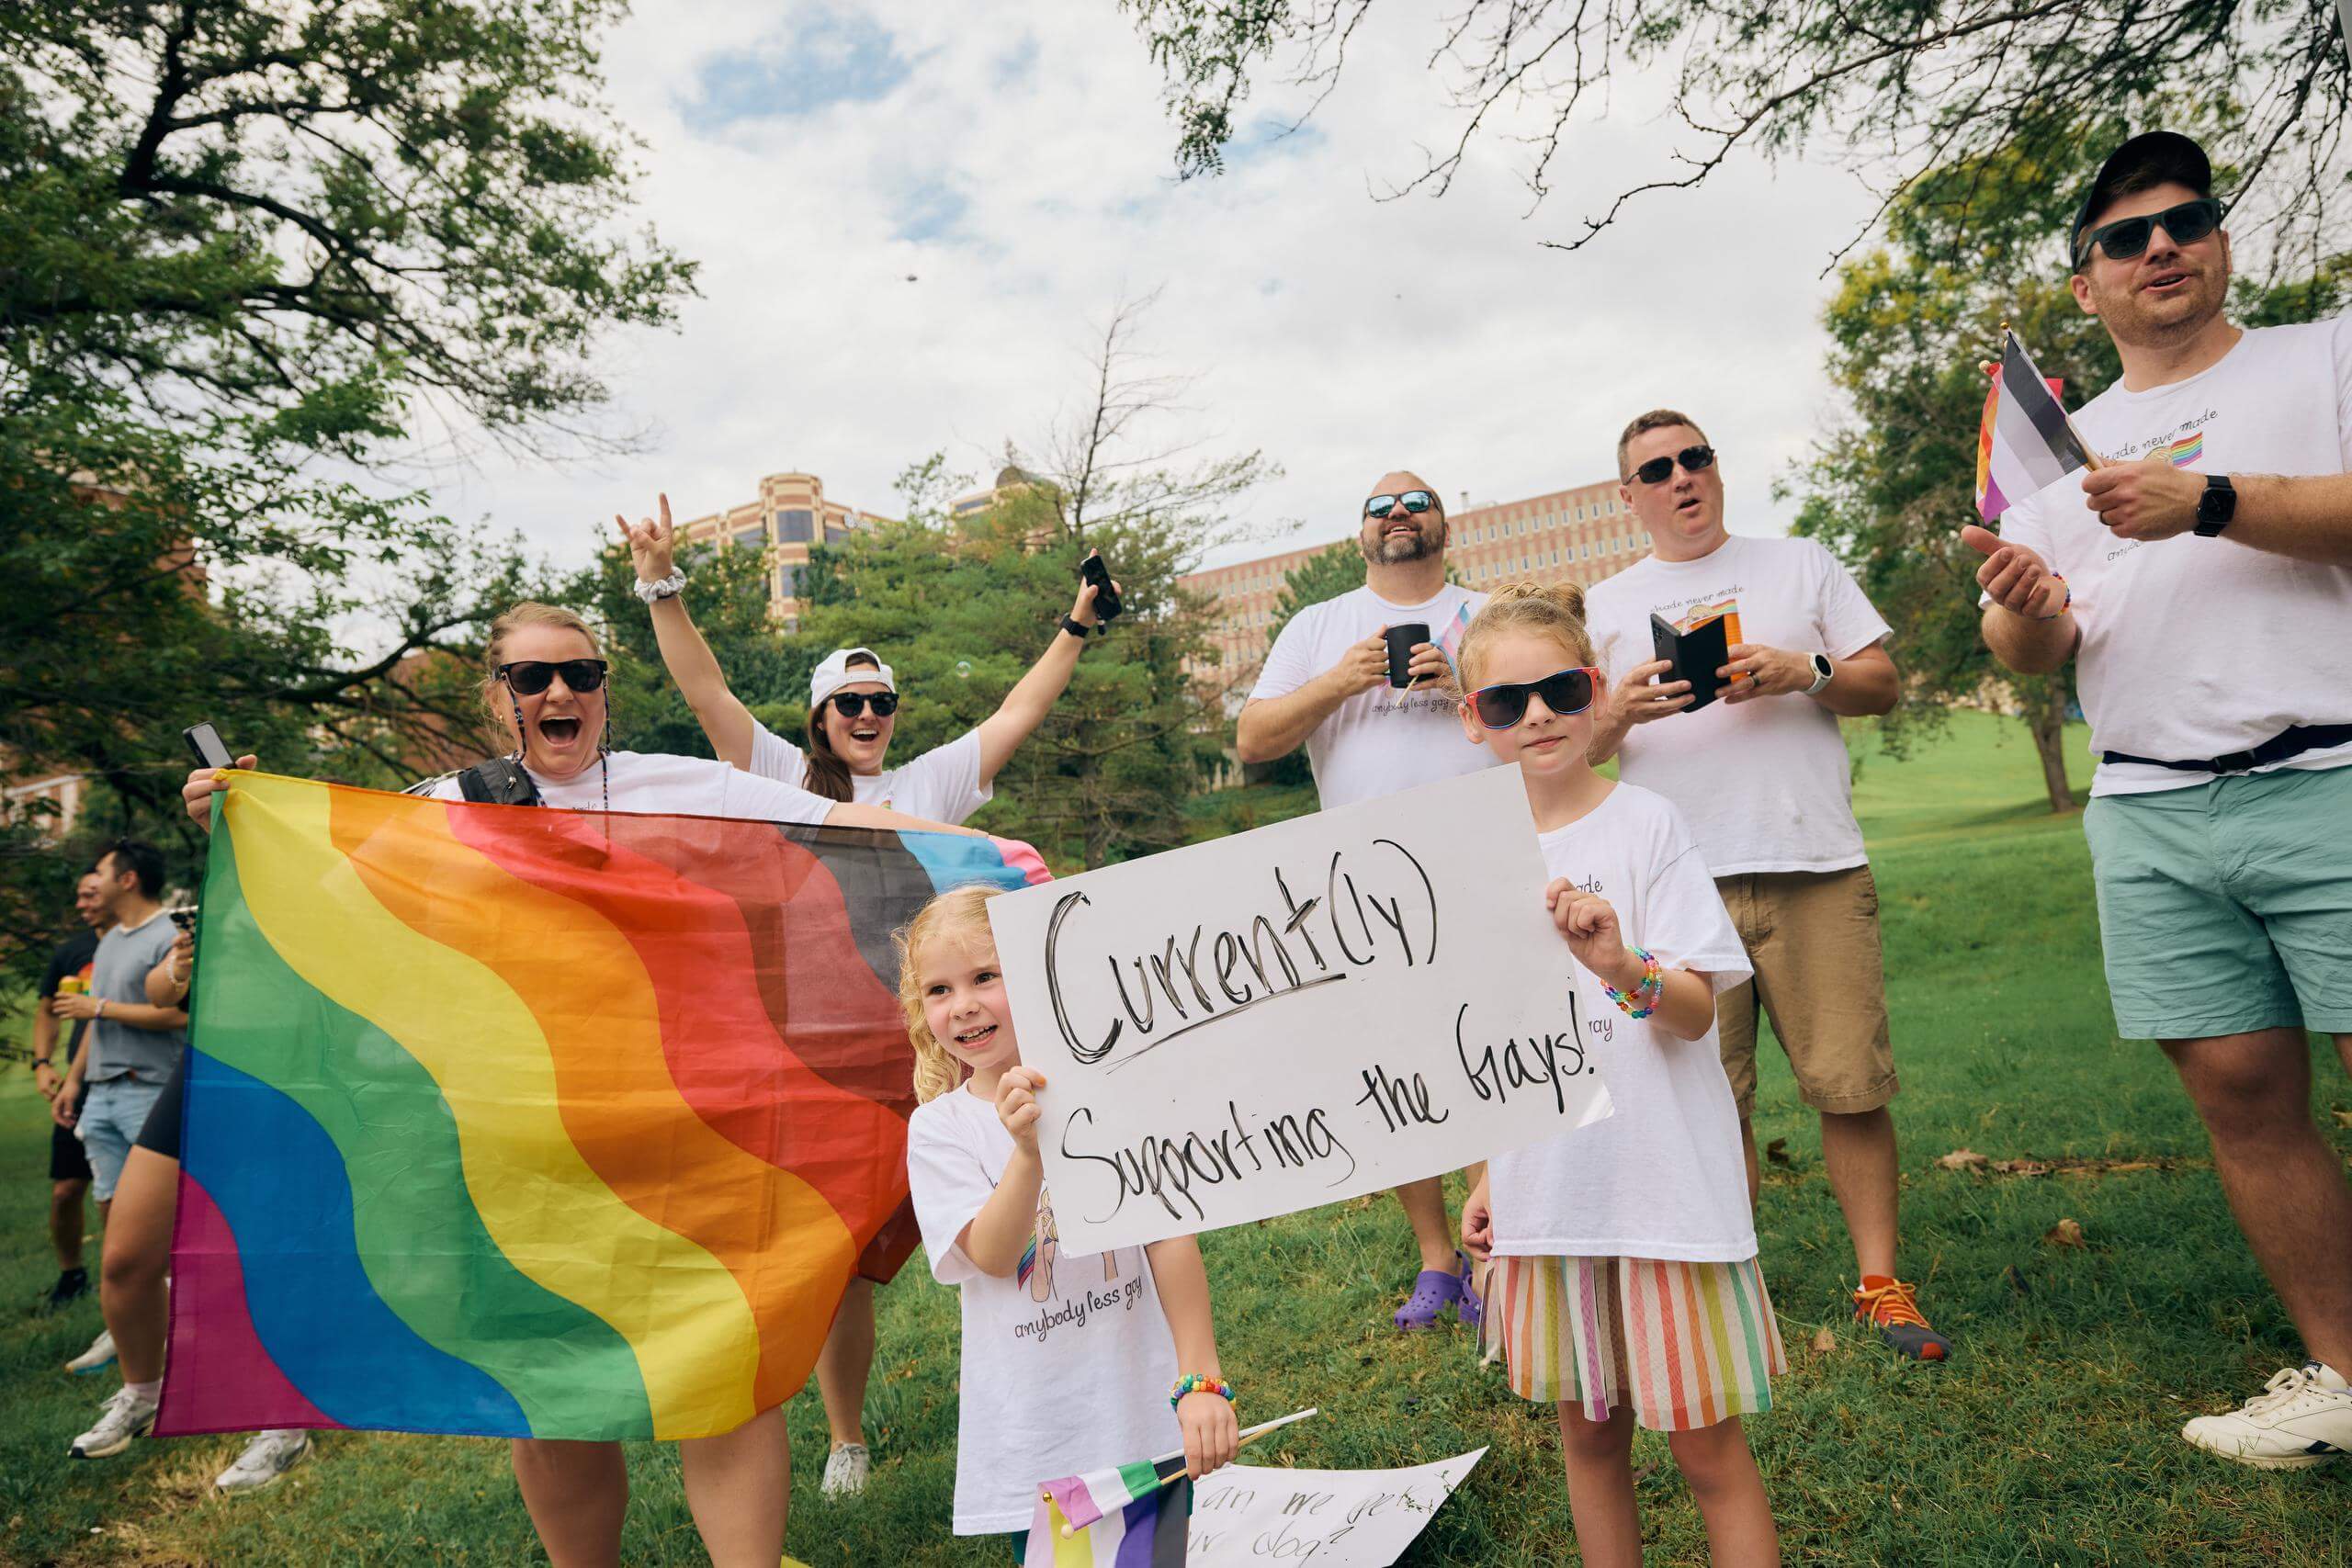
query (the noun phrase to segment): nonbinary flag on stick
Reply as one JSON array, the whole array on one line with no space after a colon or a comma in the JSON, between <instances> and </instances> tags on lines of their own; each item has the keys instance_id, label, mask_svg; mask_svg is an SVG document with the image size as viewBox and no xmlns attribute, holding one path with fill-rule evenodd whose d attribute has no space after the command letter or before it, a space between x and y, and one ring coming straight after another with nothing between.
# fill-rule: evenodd
<instances>
[{"instance_id":1,"label":"nonbinary flag on stick","mask_svg":"<svg viewBox=\"0 0 2352 1568\"><path fill-rule=\"evenodd\" d=\"M900 1224L910 1070L888 935L937 889L982 879L1012 888L1046 879L1034 850L985 838L450 803L237 773L217 814L202 898L162 1433L333 1427L561 1438L685 1438L722 1433L788 1397L806 1380L853 1269L895 1267L914 1239Z\"/></svg>"},{"instance_id":2,"label":"nonbinary flag on stick","mask_svg":"<svg viewBox=\"0 0 2352 1568\"><path fill-rule=\"evenodd\" d=\"M2072 427L2056 395L2062 383L2043 378L2016 333L2004 328L2002 360L1994 370L1981 421L1975 494L1980 513L1988 522L1997 519L2007 509L2080 469L2099 465Z\"/></svg>"}]
</instances>

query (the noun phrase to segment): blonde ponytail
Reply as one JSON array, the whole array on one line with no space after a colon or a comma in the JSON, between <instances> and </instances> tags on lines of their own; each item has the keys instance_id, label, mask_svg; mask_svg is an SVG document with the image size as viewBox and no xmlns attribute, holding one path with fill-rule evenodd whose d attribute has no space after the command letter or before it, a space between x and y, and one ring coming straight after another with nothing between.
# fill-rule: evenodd
<instances>
[{"instance_id":1,"label":"blonde ponytail","mask_svg":"<svg viewBox=\"0 0 2352 1568\"><path fill-rule=\"evenodd\" d=\"M1585 590L1574 581L1546 583L1521 579L1496 589L1464 632L1458 656L1464 689L1477 687L1483 645L1503 631L1531 631L1554 636L1580 666L1597 666L1597 656L1585 621Z\"/></svg>"}]
</instances>

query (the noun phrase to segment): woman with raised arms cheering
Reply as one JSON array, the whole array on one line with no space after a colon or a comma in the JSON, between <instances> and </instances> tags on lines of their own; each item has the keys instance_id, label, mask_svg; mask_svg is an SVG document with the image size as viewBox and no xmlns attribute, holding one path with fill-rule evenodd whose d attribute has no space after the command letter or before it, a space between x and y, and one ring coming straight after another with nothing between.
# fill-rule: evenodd
<instances>
[{"instance_id":1,"label":"woman with raised arms cheering","mask_svg":"<svg viewBox=\"0 0 2352 1568\"><path fill-rule=\"evenodd\" d=\"M960 824L991 797L995 777L1069 686L1089 632L1097 625L1095 585L1083 584L1045 652L991 715L969 731L895 768L884 767L900 697L891 668L868 648L835 649L813 672L803 747L769 731L736 695L684 604L684 574L675 567L675 530L666 495L661 496L658 519L616 520L630 549L639 596L648 604L662 657L719 758L743 771L837 800L882 805L925 818ZM831 1436L822 1495L842 1499L863 1492L871 1464L861 1419L876 1341L874 1279L854 1280L817 1367Z\"/></svg>"}]
</instances>

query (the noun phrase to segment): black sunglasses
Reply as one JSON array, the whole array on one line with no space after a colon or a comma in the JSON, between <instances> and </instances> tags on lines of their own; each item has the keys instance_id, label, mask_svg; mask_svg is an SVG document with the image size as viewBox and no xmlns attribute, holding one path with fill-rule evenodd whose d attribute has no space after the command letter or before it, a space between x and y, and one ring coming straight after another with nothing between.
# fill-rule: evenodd
<instances>
[{"instance_id":1,"label":"black sunglasses","mask_svg":"<svg viewBox=\"0 0 2352 1568\"><path fill-rule=\"evenodd\" d=\"M876 717L887 717L894 714L899 703L898 694L892 692L886 691L871 694L844 692L833 694L829 700L836 712L846 718L855 718L869 705Z\"/></svg>"},{"instance_id":2,"label":"black sunglasses","mask_svg":"<svg viewBox=\"0 0 2352 1568\"><path fill-rule=\"evenodd\" d=\"M577 694L594 691L604 683L607 671L606 661L599 659L576 659L558 661L522 660L501 664L495 671L515 695L531 695L546 692L556 675L560 674L568 689Z\"/></svg>"},{"instance_id":3,"label":"black sunglasses","mask_svg":"<svg viewBox=\"0 0 2352 1568\"><path fill-rule=\"evenodd\" d=\"M1654 486L1668 479L1678 463L1687 472L1697 473L1713 466L1716 455L1709 445L1694 445L1671 457L1654 457L1639 465L1626 482L1637 479L1646 485Z\"/></svg>"},{"instance_id":4,"label":"black sunglasses","mask_svg":"<svg viewBox=\"0 0 2352 1568\"><path fill-rule=\"evenodd\" d=\"M2188 245L2210 236L2220 227L2224 209L2219 199L2208 197L2183 203L2158 213L2120 220L2087 231L2083 237L2076 265L2087 262L2091 247L2098 246L2109 259L2120 262L2138 258L2149 248L2154 228L2160 225L2177 245Z\"/></svg>"},{"instance_id":5,"label":"black sunglasses","mask_svg":"<svg viewBox=\"0 0 2352 1568\"><path fill-rule=\"evenodd\" d=\"M1563 670L1534 682L1489 685L1472 692L1466 699L1481 725L1489 729L1508 729L1520 722L1526 713L1531 694L1540 694L1551 712L1563 717L1585 711L1592 703L1599 671L1588 666Z\"/></svg>"},{"instance_id":6,"label":"black sunglasses","mask_svg":"<svg viewBox=\"0 0 2352 1568\"><path fill-rule=\"evenodd\" d=\"M1418 514L1430 511L1435 503L1433 496L1426 490L1413 490L1399 495L1380 494L1368 498L1364 504L1364 513L1374 519L1386 519L1401 505L1408 513Z\"/></svg>"}]
</instances>

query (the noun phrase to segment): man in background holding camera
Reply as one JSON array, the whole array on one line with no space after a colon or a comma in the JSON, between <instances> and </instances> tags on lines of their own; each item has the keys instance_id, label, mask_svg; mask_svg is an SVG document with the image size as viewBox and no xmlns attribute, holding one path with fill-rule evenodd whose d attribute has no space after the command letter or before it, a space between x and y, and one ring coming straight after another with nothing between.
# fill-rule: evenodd
<instances>
[{"instance_id":1,"label":"man in background holding camera","mask_svg":"<svg viewBox=\"0 0 2352 1568\"><path fill-rule=\"evenodd\" d=\"M1277 636L1238 722L1236 749L1244 764L1272 761L1305 745L1322 808L1355 804L1484 768L1495 760L1487 747L1464 745L1454 710L1458 695L1446 650L1487 598L1445 579L1448 521L1436 491L1408 470L1383 475L1359 510L1358 544L1366 563L1365 585L1300 611ZM1414 1230L1422 1267L1410 1297L1393 1320L1400 1330L1433 1327L1448 1304L1464 1323L1476 1323L1479 1308L1466 1260L1454 1248L1441 1178L1430 1178L1395 1189Z\"/></svg>"},{"instance_id":2,"label":"man in background holding camera","mask_svg":"<svg viewBox=\"0 0 2352 1568\"><path fill-rule=\"evenodd\" d=\"M1749 955L1755 976L1718 999L1722 1055L1738 1107L1752 1201L1759 1186L1754 1133L1758 1010L1770 1019L1792 1066L1801 1100L1819 1116L1823 1161L1856 1253L1854 1314L1901 1356L1943 1360L1951 1345L1920 1314L1914 1286L1896 1277L1899 1172L1890 1102L1898 1090L1883 979L1877 892L1850 801L1850 769L1838 718L1886 714L1900 694L1896 670L1883 644L1891 629L1842 564L1814 540L1730 536L1725 526L1718 456L1687 414L1658 408L1630 421L1616 446L1622 496L1652 536L1653 554L1589 591L1589 625L1613 687L1594 728L1590 761L1619 757L1623 778L1668 797L1686 818ZM1705 705L1655 652L1653 616L1683 634L1723 621L1726 661L1700 678L1721 691Z\"/></svg>"}]
</instances>

